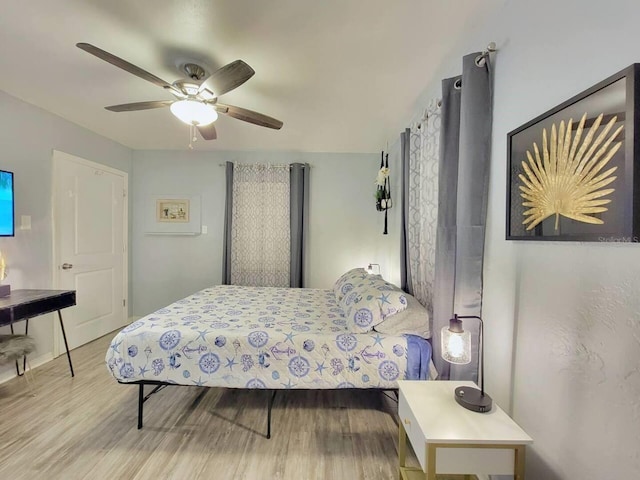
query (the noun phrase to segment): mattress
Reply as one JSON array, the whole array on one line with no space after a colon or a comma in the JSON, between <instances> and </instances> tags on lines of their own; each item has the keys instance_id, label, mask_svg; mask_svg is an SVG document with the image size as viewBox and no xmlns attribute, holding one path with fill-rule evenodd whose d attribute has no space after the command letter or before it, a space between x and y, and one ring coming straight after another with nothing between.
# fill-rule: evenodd
<instances>
[{"instance_id":1,"label":"mattress","mask_svg":"<svg viewBox=\"0 0 640 480\"><path fill-rule=\"evenodd\" d=\"M177 384L217 387L282 389L397 388L397 380L425 378L430 360L430 343L418 337L387 335L375 332L365 334L350 332L332 290L228 286L215 286L193 294L132 323L117 334L111 343L106 356L106 363L112 375L120 382L155 381Z\"/></svg>"}]
</instances>

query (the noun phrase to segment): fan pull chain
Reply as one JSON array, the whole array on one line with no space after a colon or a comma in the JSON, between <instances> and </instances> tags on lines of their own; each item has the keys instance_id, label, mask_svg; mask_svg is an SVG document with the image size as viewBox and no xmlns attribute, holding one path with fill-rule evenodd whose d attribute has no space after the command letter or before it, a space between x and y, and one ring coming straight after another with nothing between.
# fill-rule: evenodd
<instances>
[{"instance_id":1,"label":"fan pull chain","mask_svg":"<svg viewBox=\"0 0 640 480\"><path fill-rule=\"evenodd\" d=\"M189 127L189 143L188 148L193 151L193 143L197 141L197 139L195 125L191 124Z\"/></svg>"}]
</instances>

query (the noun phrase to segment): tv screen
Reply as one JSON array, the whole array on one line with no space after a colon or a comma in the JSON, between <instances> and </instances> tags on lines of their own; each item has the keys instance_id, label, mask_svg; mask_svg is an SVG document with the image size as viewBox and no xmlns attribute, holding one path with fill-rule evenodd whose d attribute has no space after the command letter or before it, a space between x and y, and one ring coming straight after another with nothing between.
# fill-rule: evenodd
<instances>
[{"instance_id":1,"label":"tv screen","mask_svg":"<svg viewBox=\"0 0 640 480\"><path fill-rule=\"evenodd\" d=\"M14 184L13 173L11 172L0 170L0 236L14 236Z\"/></svg>"}]
</instances>

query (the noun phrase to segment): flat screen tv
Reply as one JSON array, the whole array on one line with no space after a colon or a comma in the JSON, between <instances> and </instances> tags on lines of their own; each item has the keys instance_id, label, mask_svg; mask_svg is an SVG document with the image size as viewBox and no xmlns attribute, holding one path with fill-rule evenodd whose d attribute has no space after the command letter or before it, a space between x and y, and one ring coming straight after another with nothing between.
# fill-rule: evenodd
<instances>
[{"instance_id":1,"label":"flat screen tv","mask_svg":"<svg viewBox=\"0 0 640 480\"><path fill-rule=\"evenodd\" d=\"M14 182L13 173L11 172L0 170L0 236L14 236L15 232L14 211Z\"/></svg>"}]
</instances>

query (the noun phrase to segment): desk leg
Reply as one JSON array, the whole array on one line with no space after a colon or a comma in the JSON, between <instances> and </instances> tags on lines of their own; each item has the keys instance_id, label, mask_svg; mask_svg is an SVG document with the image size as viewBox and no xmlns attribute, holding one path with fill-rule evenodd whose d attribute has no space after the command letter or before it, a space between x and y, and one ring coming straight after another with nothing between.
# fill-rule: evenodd
<instances>
[{"instance_id":1,"label":"desk leg","mask_svg":"<svg viewBox=\"0 0 640 480\"><path fill-rule=\"evenodd\" d=\"M15 361L16 370L17 376L22 376L25 374L26 370L26 355L24 355L23 358L23 369L21 374L19 368L19 363L17 359ZM25 324L25 331L24 335L28 335L28 332L29 320L27 317ZM11 334L15 334L13 324L12 322L10 325L10 330Z\"/></svg>"},{"instance_id":2,"label":"desk leg","mask_svg":"<svg viewBox=\"0 0 640 480\"><path fill-rule=\"evenodd\" d=\"M74 373L70 354L68 345L62 317L60 309L56 312L58 313L59 321L63 336L66 352L68 359L71 376L74 377Z\"/></svg>"},{"instance_id":3,"label":"desk leg","mask_svg":"<svg viewBox=\"0 0 640 480\"><path fill-rule=\"evenodd\" d=\"M23 367L22 374L23 376L26 372L26 367L27 357L28 356L24 355L23 360ZM29 322L29 318L27 318L25 324L25 335L28 335Z\"/></svg>"}]
</instances>

